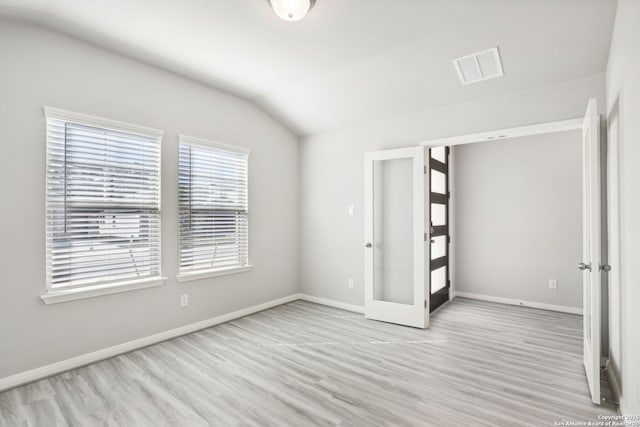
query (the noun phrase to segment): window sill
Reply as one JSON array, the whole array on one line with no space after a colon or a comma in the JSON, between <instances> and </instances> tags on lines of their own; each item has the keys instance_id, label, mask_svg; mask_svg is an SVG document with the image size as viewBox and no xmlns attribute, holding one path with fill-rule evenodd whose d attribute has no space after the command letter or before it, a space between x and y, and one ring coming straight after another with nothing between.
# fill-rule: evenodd
<instances>
[{"instance_id":1,"label":"window sill","mask_svg":"<svg viewBox=\"0 0 640 427\"><path fill-rule=\"evenodd\" d=\"M176 278L178 282L183 282L190 281L219 276L239 273L246 272L250 270L252 266L247 264L247 266L227 268L222 269L210 270L202 270L193 272L177 274Z\"/></svg>"},{"instance_id":2,"label":"window sill","mask_svg":"<svg viewBox=\"0 0 640 427\"><path fill-rule=\"evenodd\" d=\"M79 288L69 289L53 290L49 291L40 297L45 304L54 304L106 295L136 290L161 286L167 278L161 277L154 277L156 278L143 279L100 285L96 285Z\"/></svg>"}]
</instances>

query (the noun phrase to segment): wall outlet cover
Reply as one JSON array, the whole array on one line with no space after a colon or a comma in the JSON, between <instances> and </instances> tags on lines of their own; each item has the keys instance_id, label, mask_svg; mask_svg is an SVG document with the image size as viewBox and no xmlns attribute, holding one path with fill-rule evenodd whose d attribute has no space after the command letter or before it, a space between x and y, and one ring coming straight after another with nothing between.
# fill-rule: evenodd
<instances>
[{"instance_id":1,"label":"wall outlet cover","mask_svg":"<svg viewBox=\"0 0 640 427\"><path fill-rule=\"evenodd\" d=\"M558 286L558 281L555 279L550 279L549 282L549 289L556 290L557 290Z\"/></svg>"},{"instance_id":2,"label":"wall outlet cover","mask_svg":"<svg viewBox=\"0 0 640 427\"><path fill-rule=\"evenodd\" d=\"M354 287L354 279L350 278L348 281L348 285L349 289L353 289Z\"/></svg>"},{"instance_id":3,"label":"wall outlet cover","mask_svg":"<svg viewBox=\"0 0 640 427\"><path fill-rule=\"evenodd\" d=\"M188 294L184 294L180 296L180 305L181 307L185 307L189 305L189 296Z\"/></svg>"}]
</instances>

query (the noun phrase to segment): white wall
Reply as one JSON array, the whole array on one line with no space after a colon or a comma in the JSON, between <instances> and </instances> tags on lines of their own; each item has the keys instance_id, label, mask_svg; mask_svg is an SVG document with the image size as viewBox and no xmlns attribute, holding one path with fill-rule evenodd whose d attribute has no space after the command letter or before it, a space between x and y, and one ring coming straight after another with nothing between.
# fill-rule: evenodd
<instances>
[{"instance_id":1,"label":"white wall","mask_svg":"<svg viewBox=\"0 0 640 427\"><path fill-rule=\"evenodd\" d=\"M455 253L455 291L571 307L582 308L582 285L580 272L576 267L582 256L582 190L581 131L565 132L517 138L501 141L461 145L453 147L455 159L453 196L455 200L455 237L453 246ZM558 290L549 290L548 279L557 279Z\"/></svg>"},{"instance_id":2,"label":"white wall","mask_svg":"<svg viewBox=\"0 0 640 427\"><path fill-rule=\"evenodd\" d=\"M609 307L611 328L610 341L610 358L621 389L621 412L626 415L640 415L640 334L637 329L640 324L640 280L637 266L640 259L640 49L640 3L636 0L619 0L606 78L607 112L609 127L609 219L610 223L609 262L611 266Z\"/></svg>"},{"instance_id":3,"label":"white wall","mask_svg":"<svg viewBox=\"0 0 640 427\"><path fill-rule=\"evenodd\" d=\"M0 216L0 378L54 362L202 320L298 292L297 278L298 144L296 137L249 102L79 41L45 30L11 21L0 20ZM42 109L45 105L166 130L162 151L162 191L163 273L170 279L161 287L46 306L39 298L45 289L45 122ZM254 267L250 272L179 284L175 281L178 259L177 236L177 133L222 141L251 148L250 169L250 258ZM190 307L179 309L179 294L190 293Z\"/></svg>"},{"instance_id":4,"label":"white wall","mask_svg":"<svg viewBox=\"0 0 640 427\"><path fill-rule=\"evenodd\" d=\"M604 75L588 79L507 96L484 99L475 102L372 123L366 123L344 130L311 136L303 139L300 154L301 187L300 202L301 227L300 234L302 291L316 296L362 306L364 302L363 280L364 276L363 169L364 152L391 148L413 146L423 140L580 117L584 116L588 99L596 96L604 107ZM348 205L355 205L355 216L347 216ZM348 278L355 278L355 289L348 289Z\"/></svg>"}]
</instances>

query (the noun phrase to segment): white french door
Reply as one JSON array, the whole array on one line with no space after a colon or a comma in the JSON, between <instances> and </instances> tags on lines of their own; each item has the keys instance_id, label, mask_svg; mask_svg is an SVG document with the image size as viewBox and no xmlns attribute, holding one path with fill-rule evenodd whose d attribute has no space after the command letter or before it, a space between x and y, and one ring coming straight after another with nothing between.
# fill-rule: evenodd
<instances>
[{"instance_id":1,"label":"white french door","mask_svg":"<svg viewBox=\"0 0 640 427\"><path fill-rule=\"evenodd\" d=\"M587 379L593 402L600 405L600 357L601 279L600 275L601 265L601 212L600 189L600 149L599 120L596 99L591 99L588 104L583 126L582 156L583 162L583 259L579 266L583 273L583 325L584 363Z\"/></svg>"},{"instance_id":2,"label":"white french door","mask_svg":"<svg viewBox=\"0 0 640 427\"><path fill-rule=\"evenodd\" d=\"M427 179L424 146L365 153L365 318L421 328L428 327L429 292L424 292L428 287L427 263L426 224L428 220L425 216L425 183Z\"/></svg>"}]
</instances>

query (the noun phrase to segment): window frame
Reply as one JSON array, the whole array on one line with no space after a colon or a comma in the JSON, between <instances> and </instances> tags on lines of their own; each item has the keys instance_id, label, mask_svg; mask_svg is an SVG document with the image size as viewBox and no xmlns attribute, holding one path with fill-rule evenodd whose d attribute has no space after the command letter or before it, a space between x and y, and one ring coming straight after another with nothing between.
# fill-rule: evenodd
<instances>
[{"instance_id":1,"label":"window frame","mask_svg":"<svg viewBox=\"0 0 640 427\"><path fill-rule=\"evenodd\" d=\"M178 272L175 279L179 282L183 282L246 272L250 271L253 266L250 261L250 206L249 177L250 173L249 162L251 151L249 148L190 136L182 134L178 135L178 180L180 175L180 148L183 144L187 145L224 150L246 155L246 188L247 200L246 204L247 222L247 264L242 266L223 267L192 270L186 270L181 267L181 259L182 243L180 229L180 188L178 183L177 195L178 197Z\"/></svg>"},{"instance_id":2,"label":"window frame","mask_svg":"<svg viewBox=\"0 0 640 427\"><path fill-rule=\"evenodd\" d=\"M97 280L91 283L65 286L53 286L50 280L48 261L50 254L50 248L45 237L45 254L47 267L45 269L45 293L40 297L45 304L51 304L140 289L160 286L168 279L162 275L162 172L161 168L162 156L162 142L165 131L152 128L55 108L44 106L45 128L45 149L46 153L45 170L49 168L49 141L48 132L49 128L48 119L52 119L112 131L131 134L158 139L159 144L158 151L158 206L159 224L157 244L158 248L159 264L158 275L139 279L135 278L127 278L115 280ZM49 186L48 171L44 176L45 186L45 209L44 213L45 233L49 232L47 217L50 206L48 184Z\"/></svg>"}]
</instances>

